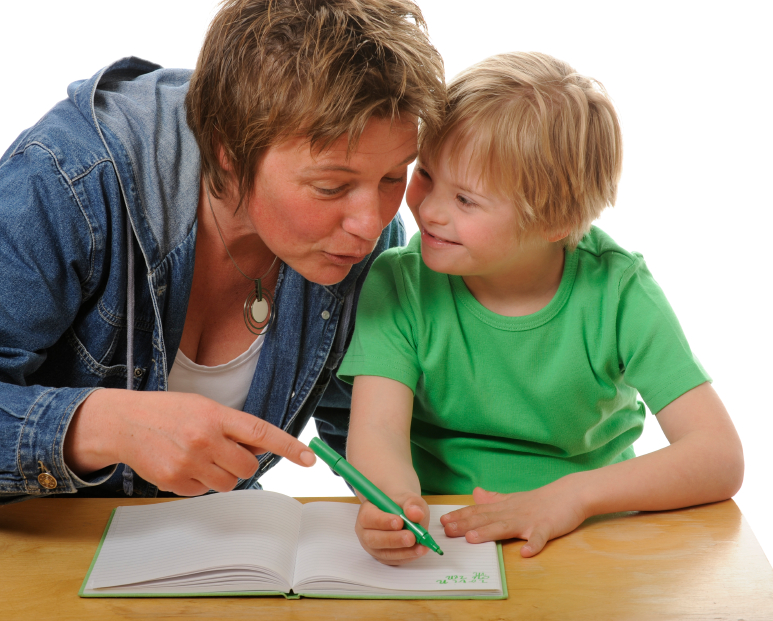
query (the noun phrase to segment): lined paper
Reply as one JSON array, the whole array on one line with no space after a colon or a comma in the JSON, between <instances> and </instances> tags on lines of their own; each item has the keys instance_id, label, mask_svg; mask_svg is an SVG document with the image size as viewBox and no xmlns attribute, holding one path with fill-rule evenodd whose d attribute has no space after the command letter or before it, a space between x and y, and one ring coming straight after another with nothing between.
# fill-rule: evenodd
<instances>
[{"instance_id":1,"label":"lined paper","mask_svg":"<svg viewBox=\"0 0 773 621\"><path fill-rule=\"evenodd\" d=\"M444 551L443 557L431 552L412 563L397 567L382 565L363 550L354 531L359 505L329 502L315 502L304 505L287 496L272 492L250 490L211 495L162 504L118 508L82 592L86 595L135 594L143 595L184 594L192 595L223 592L292 592L309 595L464 596L501 596L502 590L498 552L495 543L468 544L464 538L446 538L438 517L460 506L433 506L429 531Z\"/></svg>"},{"instance_id":2,"label":"lined paper","mask_svg":"<svg viewBox=\"0 0 773 621\"><path fill-rule=\"evenodd\" d=\"M248 490L216 494L169 503L118 508L91 575L88 588L113 587L201 573L224 568L249 568L266 567L269 571L257 571L263 575L277 574L275 590L286 591L290 589L295 563L295 547L301 519L303 505L292 498L273 492ZM194 579L190 584L200 586L200 579ZM244 572L236 571L237 580Z\"/></svg>"},{"instance_id":3,"label":"lined paper","mask_svg":"<svg viewBox=\"0 0 773 621\"><path fill-rule=\"evenodd\" d=\"M354 530L359 505L324 502L305 504L300 531L294 590L300 593L325 593L333 589L340 592L368 591L373 593L400 592L453 592L479 590L498 592L502 589L496 543L470 544L463 538L450 538L446 536L439 521L440 516L462 506L432 505L429 532L444 552L443 556L430 552L416 561L397 567L384 565L373 558L361 547ZM368 588L349 588L340 583L359 585Z\"/></svg>"}]
</instances>

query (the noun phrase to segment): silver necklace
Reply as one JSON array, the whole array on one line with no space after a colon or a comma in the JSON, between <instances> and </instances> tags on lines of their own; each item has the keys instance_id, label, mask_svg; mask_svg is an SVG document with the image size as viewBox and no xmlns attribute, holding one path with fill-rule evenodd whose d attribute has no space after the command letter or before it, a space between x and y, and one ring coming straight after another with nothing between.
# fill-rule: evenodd
<instances>
[{"instance_id":1,"label":"silver necklace","mask_svg":"<svg viewBox=\"0 0 773 621\"><path fill-rule=\"evenodd\" d=\"M220 238L232 263L243 276L254 283L254 288L250 289L244 303L243 314L246 327L252 333L258 335L272 322L274 315L274 303L273 298L269 291L263 291L261 280L271 272L278 259L276 255L268 270L261 276L257 278L251 278L241 270L231 254L224 239L212 205L208 186L206 189L209 206Z\"/></svg>"}]
</instances>

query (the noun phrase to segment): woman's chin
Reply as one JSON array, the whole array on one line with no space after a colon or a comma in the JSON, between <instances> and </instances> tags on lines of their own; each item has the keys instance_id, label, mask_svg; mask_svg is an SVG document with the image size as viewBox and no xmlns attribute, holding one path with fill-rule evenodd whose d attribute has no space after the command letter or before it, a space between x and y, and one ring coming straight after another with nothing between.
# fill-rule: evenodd
<instances>
[{"instance_id":1,"label":"woman's chin","mask_svg":"<svg viewBox=\"0 0 773 621\"><path fill-rule=\"evenodd\" d=\"M299 269L291 265L299 274L311 282L325 286L334 285L342 281L348 275L352 268L352 264L344 265L335 265L325 261L326 265L319 265L303 266Z\"/></svg>"}]
</instances>

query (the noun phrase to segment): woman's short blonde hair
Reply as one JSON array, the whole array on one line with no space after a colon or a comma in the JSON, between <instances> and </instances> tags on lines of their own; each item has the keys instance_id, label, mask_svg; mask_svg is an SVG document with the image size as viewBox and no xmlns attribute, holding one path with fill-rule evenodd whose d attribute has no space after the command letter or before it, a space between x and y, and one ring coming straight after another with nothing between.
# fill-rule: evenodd
<instances>
[{"instance_id":1,"label":"woman's short blonde hair","mask_svg":"<svg viewBox=\"0 0 773 621\"><path fill-rule=\"evenodd\" d=\"M405 114L438 131L445 104L445 85L442 58L429 41L420 8L409 0L225 0L208 30L186 98L187 120L201 150L202 172L212 192L219 197L225 189L231 172L235 175L241 200L251 192L262 156L269 147L296 136L308 136L312 148L322 149L346 134L351 152L371 116L393 119ZM218 156L221 148L226 170Z\"/></svg>"},{"instance_id":2,"label":"woman's short blonde hair","mask_svg":"<svg viewBox=\"0 0 773 621\"><path fill-rule=\"evenodd\" d=\"M606 206L614 205L622 166L622 137L617 114L603 86L597 81L580 75L568 64L541 53L508 53L491 57L465 70L449 83L447 113L441 129L426 125L420 129L420 158L430 165L448 140L452 168L458 169L459 164L471 165L487 188L512 202L519 213L523 231L536 231L550 237L566 233L565 245L574 248ZM460 162L461 154L470 154L470 161Z\"/></svg>"}]
</instances>

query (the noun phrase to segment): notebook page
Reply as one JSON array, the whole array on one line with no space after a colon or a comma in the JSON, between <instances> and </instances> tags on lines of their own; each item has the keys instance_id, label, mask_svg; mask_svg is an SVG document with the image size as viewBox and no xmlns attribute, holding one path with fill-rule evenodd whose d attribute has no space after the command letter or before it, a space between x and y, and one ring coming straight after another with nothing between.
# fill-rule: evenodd
<instances>
[{"instance_id":1,"label":"notebook page","mask_svg":"<svg viewBox=\"0 0 773 621\"><path fill-rule=\"evenodd\" d=\"M297 537L303 506L292 498L271 491L245 490L193 498L160 504L118 508L91 574L87 588L97 588L130 584L161 578L193 574L224 567L264 566L277 573L289 586L293 572ZM284 585L278 585L277 590L284 590Z\"/></svg>"},{"instance_id":2,"label":"notebook page","mask_svg":"<svg viewBox=\"0 0 773 621\"><path fill-rule=\"evenodd\" d=\"M479 590L501 590L501 583L496 543L470 544L463 538L447 538L439 521L440 516L461 506L432 505L429 532L444 552L443 556L430 552L416 561L399 567L386 566L377 561L363 550L356 536L354 528L359 506L352 504L317 502L304 505L298 548L294 592L314 591L313 582L329 582L341 581L381 589L410 592L425 591L453 592Z\"/></svg>"}]
</instances>

